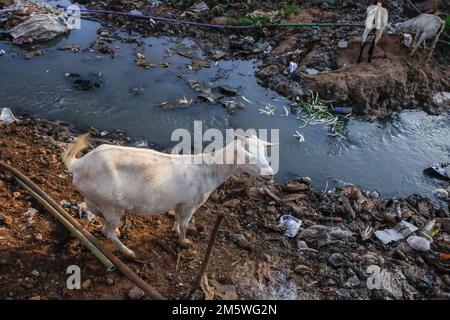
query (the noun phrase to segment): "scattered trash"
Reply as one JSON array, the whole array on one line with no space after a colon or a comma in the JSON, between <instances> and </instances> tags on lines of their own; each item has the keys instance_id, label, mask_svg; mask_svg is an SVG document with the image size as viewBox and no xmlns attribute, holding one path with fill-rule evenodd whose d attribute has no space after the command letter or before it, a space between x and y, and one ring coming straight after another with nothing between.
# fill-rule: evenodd
<instances>
[{"instance_id":1,"label":"scattered trash","mask_svg":"<svg viewBox=\"0 0 450 320\"><path fill-rule=\"evenodd\" d=\"M440 164L435 164L428 168L424 169L424 174L434 178L446 181L450 181L450 163L438 163Z\"/></svg>"},{"instance_id":2,"label":"scattered trash","mask_svg":"<svg viewBox=\"0 0 450 320\"><path fill-rule=\"evenodd\" d=\"M208 11L210 9L208 5L203 1L201 1L194 4L189 8L190 10L198 13L201 12Z\"/></svg>"},{"instance_id":3,"label":"scattered trash","mask_svg":"<svg viewBox=\"0 0 450 320\"><path fill-rule=\"evenodd\" d=\"M442 107L449 107L450 105L450 92L438 92L440 93L436 93L433 97L433 102Z\"/></svg>"},{"instance_id":4,"label":"scattered trash","mask_svg":"<svg viewBox=\"0 0 450 320\"><path fill-rule=\"evenodd\" d=\"M294 62L290 62L289 67L289 72L292 73L298 68L298 67L297 63Z\"/></svg>"},{"instance_id":5,"label":"scattered trash","mask_svg":"<svg viewBox=\"0 0 450 320\"><path fill-rule=\"evenodd\" d=\"M403 34L403 42L402 40L403 45L404 45L409 48L411 46L413 39L413 37L409 34Z\"/></svg>"},{"instance_id":6,"label":"scattered trash","mask_svg":"<svg viewBox=\"0 0 450 320\"><path fill-rule=\"evenodd\" d=\"M10 109L8 108L3 108L0 115L0 121L1 123L10 124L16 121L18 121L17 120Z\"/></svg>"},{"instance_id":7,"label":"scattered trash","mask_svg":"<svg viewBox=\"0 0 450 320\"><path fill-rule=\"evenodd\" d=\"M0 50L0 56L2 56L6 54L6 51L2 50Z\"/></svg>"},{"instance_id":8,"label":"scattered trash","mask_svg":"<svg viewBox=\"0 0 450 320\"><path fill-rule=\"evenodd\" d=\"M449 198L449 194L447 190L440 188L438 189L433 190L433 195L438 198L441 199L445 199Z\"/></svg>"},{"instance_id":9,"label":"scattered trash","mask_svg":"<svg viewBox=\"0 0 450 320\"><path fill-rule=\"evenodd\" d=\"M148 143L146 139L142 137L136 137L132 139L132 146L138 148L148 148Z\"/></svg>"},{"instance_id":10,"label":"scattered trash","mask_svg":"<svg viewBox=\"0 0 450 320\"><path fill-rule=\"evenodd\" d=\"M268 104L258 110L262 114L270 115L274 116L276 108L271 105L272 104Z\"/></svg>"},{"instance_id":11,"label":"scattered trash","mask_svg":"<svg viewBox=\"0 0 450 320\"><path fill-rule=\"evenodd\" d=\"M65 19L62 15L57 15L53 13L48 13L46 7L33 3L31 5L39 8L36 11L30 15L28 19L8 30L9 34L14 38L14 43L22 44L23 43L30 43L36 41L47 41L72 30L74 28ZM19 11L26 10L26 7L20 7ZM13 10L12 14L14 14Z\"/></svg>"},{"instance_id":12,"label":"scattered trash","mask_svg":"<svg viewBox=\"0 0 450 320\"><path fill-rule=\"evenodd\" d=\"M284 235L288 237L295 237L297 234L299 230L302 223L302 221L295 217L291 215L283 215L280 219L280 226L284 231Z\"/></svg>"},{"instance_id":13,"label":"scattered trash","mask_svg":"<svg viewBox=\"0 0 450 320\"><path fill-rule=\"evenodd\" d=\"M305 141L305 139L303 134L297 131L295 131L295 135L294 133L293 137L297 138L300 143L306 142Z\"/></svg>"},{"instance_id":14,"label":"scattered trash","mask_svg":"<svg viewBox=\"0 0 450 320\"><path fill-rule=\"evenodd\" d=\"M191 105L193 101L192 99L188 99L185 97L181 98L179 98L172 101L167 101L160 104L160 106L164 109L170 109L176 107L180 107L184 108L189 106Z\"/></svg>"},{"instance_id":15,"label":"scattered trash","mask_svg":"<svg viewBox=\"0 0 450 320\"><path fill-rule=\"evenodd\" d=\"M348 41L344 40L340 40L338 43L338 48L344 49L348 47Z\"/></svg>"},{"instance_id":16,"label":"scattered trash","mask_svg":"<svg viewBox=\"0 0 450 320\"><path fill-rule=\"evenodd\" d=\"M406 241L412 248L418 251L422 251L425 252L430 250L430 242L426 239L422 237L416 236L410 236Z\"/></svg>"},{"instance_id":17,"label":"scattered trash","mask_svg":"<svg viewBox=\"0 0 450 320\"><path fill-rule=\"evenodd\" d=\"M394 241L394 242L405 238L411 234L412 233L418 230L418 228L410 223L406 221L401 221L400 223L395 226L395 228L389 229L379 230L375 231L375 235L383 244L387 244Z\"/></svg>"},{"instance_id":18,"label":"scattered trash","mask_svg":"<svg viewBox=\"0 0 450 320\"><path fill-rule=\"evenodd\" d=\"M242 96L242 99L248 103L252 104L254 103L246 98L247 97Z\"/></svg>"},{"instance_id":19,"label":"scattered trash","mask_svg":"<svg viewBox=\"0 0 450 320\"><path fill-rule=\"evenodd\" d=\"M333 106L331 102L320 99L318 93L314 94L314 92L310 91L311 97L305 102L301 105L303 110L306 114L300 118L303 122L311 124L317 124L317 123L329 125L331 130L330 135L339 137L344 138L342 134L345 128L345 122L338 115L334 114L333 110Z\"/></svg>"},{"instance_id":20,"label":"scattered trash","mask_svg":"<svg viewBox=\"0 0 450 320\"><path fill-rule=\"evenodd\" d=\"M143 54L139 53L136 53L135 62L136 65L142 67L146 69L151 69L149 68L155 67L155 64L150 63Z\"/></svg>"},{"instance_id":21,"label":"scattered trash","mask_svg":"<svg viewBox=\"0 0 450 320\"><path fill-rule=\"evenodd\" d=\"M353 108L349 107L337 106L339 107L336 107L332 110L336 113L343 114L351 114L353 110L351 109Z\"/></svg>"},{"instance_id":22,"label":"scattered trash","mask_svg":"<svg viewBox=\"0 0 450 320\"><path fill-rule=\"evenodd\" d=\"M320 71L316 69L312 68L308 68L304 71L309 75L318 75L316 74L320 73Z\"/></svg>"}]
</instances>

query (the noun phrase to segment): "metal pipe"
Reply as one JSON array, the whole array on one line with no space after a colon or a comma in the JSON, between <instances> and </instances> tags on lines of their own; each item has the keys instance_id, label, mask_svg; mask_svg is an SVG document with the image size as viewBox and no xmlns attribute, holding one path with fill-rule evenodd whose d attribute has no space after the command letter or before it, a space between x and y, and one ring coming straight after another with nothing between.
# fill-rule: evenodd
<instances>
[{"instance_id":1,"label":"metal pipe","mask_svg":"<svg viewBox=\"0 0 450 320\"><path fill-rule=\"evenodd\" d=\"M69 214L57 203L32 181L26 176L18 170L11 166L0 160L0 166L4 168L12 173L33 191L43 199L71 224L77 230L82 234L110 260L122 274L124 274L129 280L133 282L141 289L142 289L149 298L157 300L165 300L165 298L154 289L134 272L116 256L110 252L90 233L75 219Z\"/></svg>"}]
</instances>

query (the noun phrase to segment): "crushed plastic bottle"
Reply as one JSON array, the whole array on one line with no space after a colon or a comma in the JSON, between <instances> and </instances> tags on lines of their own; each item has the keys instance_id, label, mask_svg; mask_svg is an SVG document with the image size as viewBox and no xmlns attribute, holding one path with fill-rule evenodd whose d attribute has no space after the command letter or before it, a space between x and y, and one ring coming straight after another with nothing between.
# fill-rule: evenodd
<instances>
[{"instance_id":1,"label":"crushed plastic bottle","mask_svg":"<svg viewBox=\"0 0 450 320\"><path fill-rule=\"evenodd\" d=\"M415 250L425 252L430 250L430 242L426 239L422 237L416 236L411 236L407 239L407 243Z\"/></svg>"},{"instance_id":2,"label":"crushed plastic bottle","mask_svg":"<svg viewBox=\"0 0 450 320\"><path fill-rule=\"evenodd\" d=\"M336 113L345 114L350 114L352 113L352 109L351 107L337 106L339 107L336 107L332 110Z\"/></svg>"},{"instance_id":3,"label":"crushed plastic bottle","mask_svg":"<svg viewBox=\"0 0 450 320\"><path fill-rule=\"evenodd\" d=\"M295 217L290 215L283 215L280 219L280 225L284 231L284 235L288 237L295 237L297 234L299 230L302 223L302 221Z\"/></svg>"}]
</instances>

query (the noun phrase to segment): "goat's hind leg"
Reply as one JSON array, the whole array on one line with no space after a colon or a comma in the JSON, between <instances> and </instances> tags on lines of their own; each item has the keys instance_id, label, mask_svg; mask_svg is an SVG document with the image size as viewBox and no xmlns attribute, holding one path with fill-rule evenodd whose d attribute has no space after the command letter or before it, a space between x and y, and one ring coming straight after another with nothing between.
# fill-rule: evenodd
<instances>
[{"instance_id":1,"label":"goat's hind leg","mask_svg":"<svg viewBox=\"0 0 450 320\"><path fill-rule=\"evenodd\" d=\"M115 232L120 222L121 217L124 213L116 209L112 209L108 211L108 214L103 214L104 218L104 223L102 231L105 236L112 241L117 248L123 253L128 256L134 259L136 256L134 252L128 248L120 241ZM107 211L102 211L105 212Z\"/></svg>"}]
</instances>

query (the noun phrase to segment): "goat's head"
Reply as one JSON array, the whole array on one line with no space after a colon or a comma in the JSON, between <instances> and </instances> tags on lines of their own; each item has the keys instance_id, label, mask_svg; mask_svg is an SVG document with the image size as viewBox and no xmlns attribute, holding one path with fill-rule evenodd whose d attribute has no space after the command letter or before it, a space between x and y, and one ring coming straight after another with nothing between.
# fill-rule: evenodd
<instances>
[{"instance_id":1,"label":"goat's head","mask_svg":"<svg viewBox=\"0 0 450 320\"><path fill-rule=\"evenodd\" d=\"M248 137L240 136L236 136L237 138L235 145L235 157L238 168L247 173L254 176L262 176L266 178L270 178L275 174L267 159L265 153L265 149L274 145L275 144L265 141L261 140L254 134Z\"/></svg>"},{"instance_id":2,"label":"goat's head","mask_svg":"<svg viewBox=\"0 0 450 320\"><path fill-rule=\"evenodd\" d=\"M405 22L400 22L395 24L394 24L393 28L395 33L405 32L409 31L409 25L404 23Z\"/></svg>"}]
</instances>

